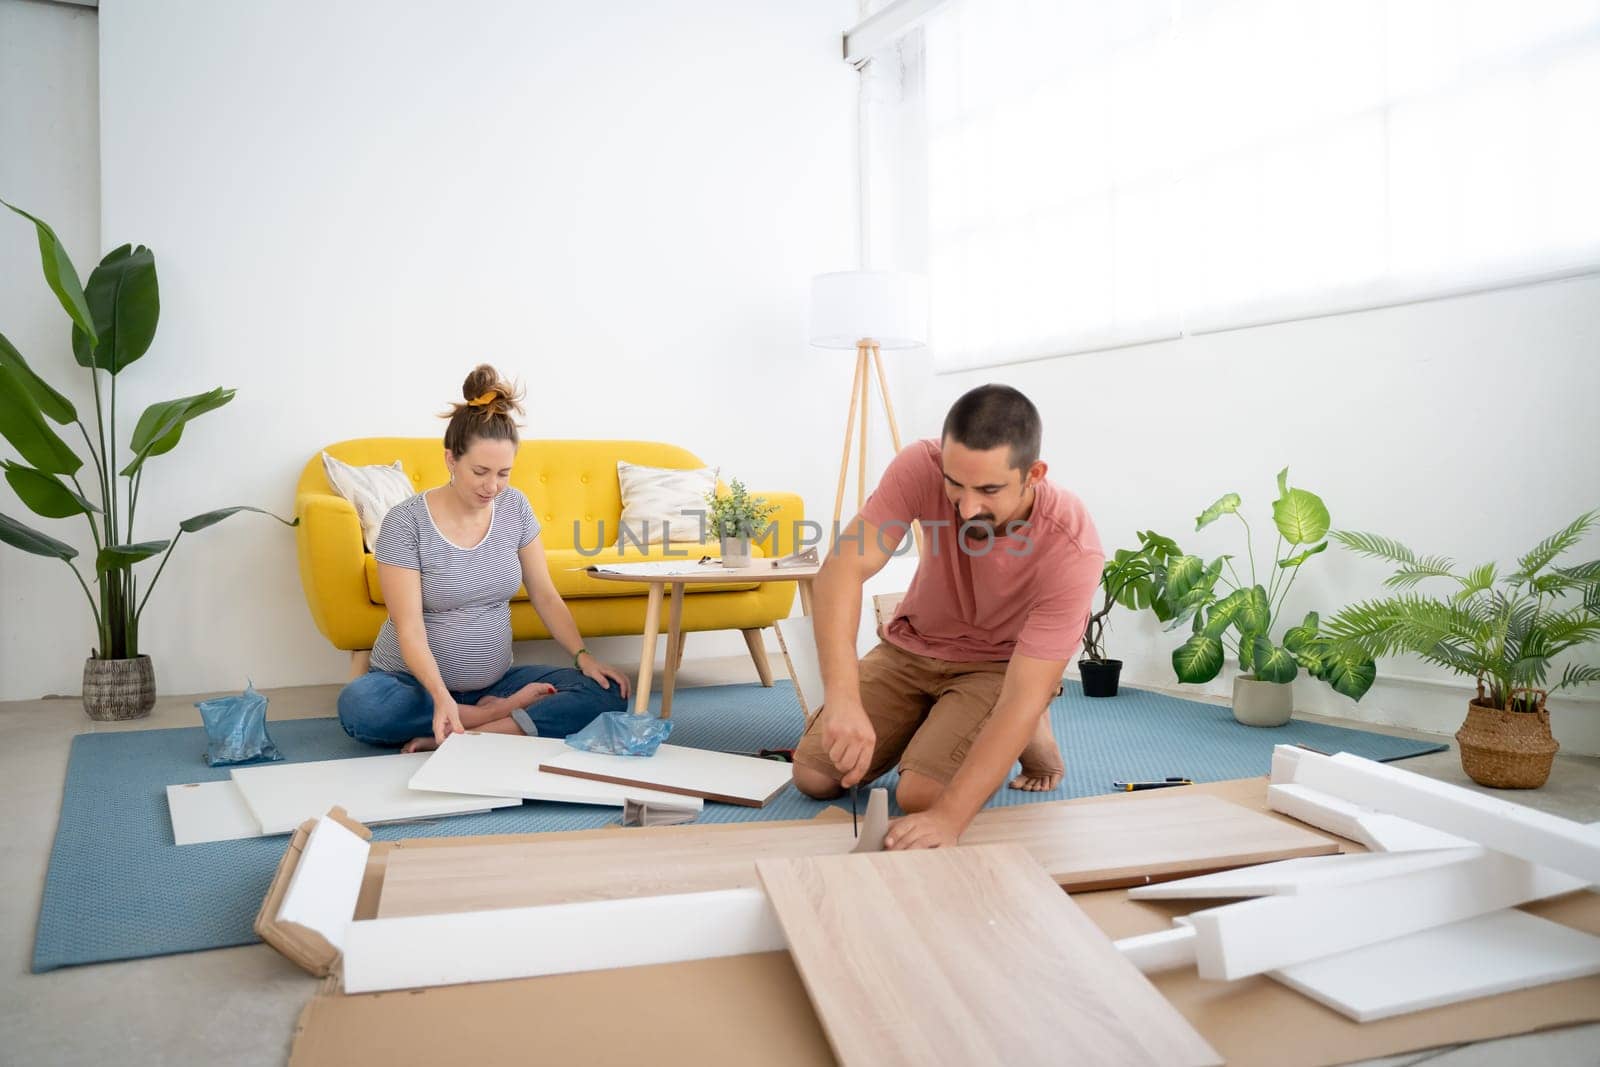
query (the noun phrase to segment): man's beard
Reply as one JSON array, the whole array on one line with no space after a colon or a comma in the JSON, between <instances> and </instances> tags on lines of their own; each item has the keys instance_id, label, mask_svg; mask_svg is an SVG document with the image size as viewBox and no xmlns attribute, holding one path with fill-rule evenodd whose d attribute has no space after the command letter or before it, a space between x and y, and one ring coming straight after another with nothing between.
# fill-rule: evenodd
<instances>
[{"instance_id":1,"label":"man's beard","mask_svg":"<svg viewBox=\"0 0 1600 1067\"><path fill-rule=\"evenodd\" d=\"M976 516L961 521L959 527L965 537L970 540L987 541L993 537L995 532L995 520L993 515L988 513L981 513Z\"/></svg>"}]
</instances>

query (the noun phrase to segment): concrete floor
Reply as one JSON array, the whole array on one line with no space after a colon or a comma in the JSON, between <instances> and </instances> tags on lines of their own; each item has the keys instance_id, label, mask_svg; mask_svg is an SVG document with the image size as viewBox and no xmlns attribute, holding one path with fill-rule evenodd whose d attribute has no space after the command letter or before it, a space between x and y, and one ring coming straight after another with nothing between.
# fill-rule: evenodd
<instances>
[{"instance_id":1,"label":"concrete floor","mask_svg":"<svg viewBox=\"0 0 1600 1067\"><path fill-rule=\"evenodd\" d=\"M0 808L7 813L0 836L0 956L0 1063L13 1064L279 1064L285 1062L297 1014L313 993L317 982L264 945L69 968L38 976L28 971L46 867L54 834L71 738L78 733L198 725L193 703L204 695L163 697L149 718L133 723L94 723L86 718L77 699L0 703ZM1587 1067L1600 1063L1600 1024L1370 1061L1390 1067L1426 1062L1432 1067L1485 1067L1497 1064ZM1600 819L1600 759L1559 757L1548 786L1515 796L1522 803L1586 822ZM273 720L331 715L338 686L269 690ZM754 680L748 659L686 661L679 684L705 685ZM1406 769L1467 785L1454 750L1405 761ZM1429 737L1414 731L1361 724L1364 728L1404 736Z\"/></svg>"}]
</instances>

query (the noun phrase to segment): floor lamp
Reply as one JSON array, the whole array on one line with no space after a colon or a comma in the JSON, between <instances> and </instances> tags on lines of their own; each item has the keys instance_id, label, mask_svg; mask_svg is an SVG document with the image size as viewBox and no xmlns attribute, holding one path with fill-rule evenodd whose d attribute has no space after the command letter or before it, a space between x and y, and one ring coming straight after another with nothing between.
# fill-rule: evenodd
<instances>
[{"instance_id":1,"label":"floor lamp","mask_svg":"<svg viewBox=\"0 0 1600 1067\"><path fill-rule=\"evenodd\" d=\"M815 347L856 351L856 363L845 431L833 520L836 531L840 522L851 460L851 444L859 424L857 509L864 503L867 482L868 416L871 377L876 376L894 450L898 453L902 446L880 350L917 348L926 344L928 307L926 280L918 274L878 271L846 271L814 276L811 295L810 342ZM918 553L922 552L921 530L913 524Z\"/></svg>"}]
</instances>

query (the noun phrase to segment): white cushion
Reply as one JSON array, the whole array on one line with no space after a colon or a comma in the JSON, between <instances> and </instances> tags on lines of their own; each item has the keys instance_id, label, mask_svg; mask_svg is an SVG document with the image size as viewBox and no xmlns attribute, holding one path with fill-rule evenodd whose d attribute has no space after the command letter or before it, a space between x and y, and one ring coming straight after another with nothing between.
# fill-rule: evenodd
<instances>
[{"instance_id":1,"label":"white cushion","mask_svg":"<svg viewBox=\"0 0 1600 1067\"><path fill-rule=\"evenodd\" d=\"M362 528L364 541L369 550L376 542L384 517L391 508L417 494L399 459L391 465L352 466L324 452L322 457L326 474L334 491L354 505Z\"/></svg>"},{"instance_id":2,"label":"white cushion","mask_svg":"<svg viewBox=\"0 0 1600 1067\"><path fill-rule=\"evenodd\" d=\"M701 543L703 530L710 532L705 496L716 488L716 472L711 468L690 469L656 468L618 461L617 466L623 508L620 523L628 532L628 545L688 542ZM620 529L616 546L625 549Z\"/></svg>"}]
</instances>

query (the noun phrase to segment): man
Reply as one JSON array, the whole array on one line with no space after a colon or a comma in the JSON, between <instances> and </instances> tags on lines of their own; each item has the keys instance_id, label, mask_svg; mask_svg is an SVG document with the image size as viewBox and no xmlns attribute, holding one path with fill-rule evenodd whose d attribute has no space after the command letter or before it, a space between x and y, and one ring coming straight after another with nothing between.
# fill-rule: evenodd
<instances>
[{"instance_id":1,"label":"man","mask_svg":"<svg viewBox=\"0 0 1600 1067\"><path fill-rule=\"evenodd\" d=\"M1105 560L1096 530L1079 498L1046 480L1047 465L1040 459L1041 421L1036 407L1016 389L991 383L964 394L949 411L940 441L922 440L900 451L858 516L846 527L815 581L815 630L824 687L824 706L808 726L795 752L794 783L804 793L824 800L900 765L896 798L908 815L894 823L886 842L891 849L952 846L1020 757L1022 769L1011 788L1044 791L1058 787L1064 770L1046 710L1081 639ZM857 664L855 648L865 581L884 566L915 520L921 520L925 542L917 571L881 642Z\"/></svg>"}]
</instances>

